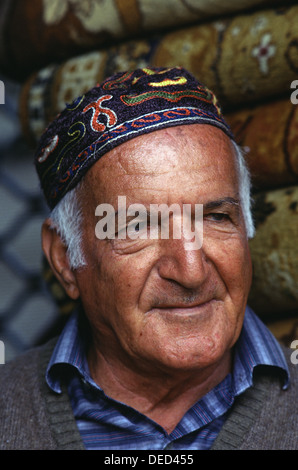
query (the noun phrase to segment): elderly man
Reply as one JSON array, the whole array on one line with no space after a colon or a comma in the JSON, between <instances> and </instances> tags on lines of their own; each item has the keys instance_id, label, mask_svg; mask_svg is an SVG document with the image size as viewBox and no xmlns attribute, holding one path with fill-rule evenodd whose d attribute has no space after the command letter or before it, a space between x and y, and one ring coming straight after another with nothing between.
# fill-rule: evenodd
<instances>
[{"instance_id":1,"label":"elderly man","mask_svg":"<svg viewBox=\"0 0 298 470\"><path fill-rule=\"evenodd\" d=\"M297 419L295 411L297 396L297 370L286 358L287 354L247 305L252 273L248 242L254 231L250 208L250 181L243 157L212 93L185 70L177 67L170 69L142 69L113 76L91 90L66 108L46 130L36 155L36 166L51 213L42 228L43 249L53 271L69 296L80 301L81 308L71 316L59 339L26 354L1 369L1 449L175 449L297 449ZM163 224L167 218L168 236L162 236ZM153 225L151 215L157 207L158 212Z\"/></svg>"}]
</instances>

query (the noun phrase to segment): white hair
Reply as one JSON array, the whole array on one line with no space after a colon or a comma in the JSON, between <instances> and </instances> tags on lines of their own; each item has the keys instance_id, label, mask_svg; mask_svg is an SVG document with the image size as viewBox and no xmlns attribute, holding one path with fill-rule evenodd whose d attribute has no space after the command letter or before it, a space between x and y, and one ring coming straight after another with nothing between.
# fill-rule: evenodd
<instances>
[{"instance_id":1,"label":"white hair","mask_svg":"<svg viewBox=\"0 0 298 470\"><path fill-rule=\"evenodd\" d=\"M245 158L245 151L238 145L232 140L236 155L236 162L238 175L240 204L242 209L246 231L247 238L254 238L255 230L251 206L252 206L251 189L251 178L250 173L247 166Z\"/></svg>"},{"instance_id":2,"label":"white hair","mask_svg":"<svg viewBox=\"0 0 298 470\"><path fill-rule=\"evenodd\" d=\"M84 180L82 180L76 187L68 192L57 205L50 214L50 218L52 222L51 228L56 229L67 248L67 253L70 265L72 269L78 269L87 265L82 245L83 214L81 204ZM246 164L244 151L234 142L232 141L235 151L239 185L239 195L246 231L247 238L253 238L255 231L251 208L251 183L250 174Z\"/></svg>"},{"instance_id":3,"label":"white hair","mask_svg":"<svg viewBox=\"0 0 298 470\"><path fill-rule=\"evenodd\" d=\"M52 211L50 215L51 223L51 228L56 230L67 248L67 254L71 269L76 269L81 268L87 265L83 251L82 244L82 240L83 218L80 195L82 192L83 180L78 183L76 187L68 192L61 200Z\"/></svg>"}]
</instances>

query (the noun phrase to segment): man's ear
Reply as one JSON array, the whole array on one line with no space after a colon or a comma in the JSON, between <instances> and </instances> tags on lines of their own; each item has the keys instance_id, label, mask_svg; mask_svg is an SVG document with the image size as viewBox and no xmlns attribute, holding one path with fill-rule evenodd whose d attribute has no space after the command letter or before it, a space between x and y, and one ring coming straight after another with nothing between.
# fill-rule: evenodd
<instances>
[{"instance_id":1,"label":"man's ear","mask_svg":"<svg viewBox=\"0 0 298 470\"><path fill-rule=\"evenodd\" d=\"M57 232L54 228L51 228L51 219L46 219L42 226L42 248L52 270L58 280L65 290L69 297L75 300L79 297L79 291L76 278L73 271L70 267L67 254L67 248Z\"/></svg>"}]
</instances>

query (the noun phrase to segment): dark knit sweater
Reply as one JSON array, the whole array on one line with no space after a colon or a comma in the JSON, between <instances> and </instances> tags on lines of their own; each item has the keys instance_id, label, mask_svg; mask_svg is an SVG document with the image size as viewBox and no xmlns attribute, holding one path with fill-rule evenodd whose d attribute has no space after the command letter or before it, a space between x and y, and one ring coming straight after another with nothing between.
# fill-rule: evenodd
<instances>
[{"instance_id":1,"label":"dark knit sweater","mask_svg":"<svg viewBox=\"0 0 298 470\"><path fill-rule=\"evenodd\" d=\"M77 427L68 395L65 389L62 394L54 394L45 382L45 370L50 358L55 342L52 341L46 345L28 352L10 363L0 366L0 450L16 449L21 450L26 449L45 450L72 449L83 450L84 446ZM281 449L298 449L297 401L298 395L298 366L290 363L289 359L290 351L284 350L288 360L291 377L291 384L288 390L282 391L280 377L272 367L260 368L254 378L254 386L237 398L221 431L212 447L219 450L230 449L268 450Z\"/></svg>"}]
</instances>

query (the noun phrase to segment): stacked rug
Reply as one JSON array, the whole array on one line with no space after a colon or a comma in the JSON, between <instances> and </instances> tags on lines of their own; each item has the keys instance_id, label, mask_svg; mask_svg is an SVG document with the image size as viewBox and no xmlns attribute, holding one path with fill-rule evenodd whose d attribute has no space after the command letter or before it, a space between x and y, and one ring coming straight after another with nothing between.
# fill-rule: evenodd
<instances>
[{"instance_id":1,"label":"stacked rug","mask_svg":"<svg viewBox=\"0 0 298 470\"><path fill-rule=\"evenodd\" d=\"M1 70L15 77L24 77L29 73L42 67L53 61L57 62L82 53L102 47L107 47L112 43L121 41L133 37L147 35L158 30L162 31L169 28L198 23L208 19L260 7L271 5L284 5L295 1L252 0L112 0L2 0L0 7L0 64Z\"/></svg>"},{"instance_id":2,"label":"stacked rug","mask_svg":"<svg viewBox=\"0 0 298 470\"><path fill-rule=\"evenodd\" d=\"M70 102L96 84L116 72L149 66L183 66L215 92L225 112L253 103L258 104L267 100L286 95L289 100L291 83L297 77L298 63L298 43L295 26L298 22L298 6L265 10L225 18L140 39L122 42L107 48L93 51L83 55L72 57L62 63L50 64L32 75L24 87L21 104L22 121L25 134L33 141L39 137L47 123Z\"/></svg>"}]
</instances>

